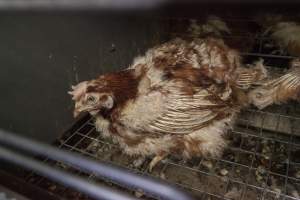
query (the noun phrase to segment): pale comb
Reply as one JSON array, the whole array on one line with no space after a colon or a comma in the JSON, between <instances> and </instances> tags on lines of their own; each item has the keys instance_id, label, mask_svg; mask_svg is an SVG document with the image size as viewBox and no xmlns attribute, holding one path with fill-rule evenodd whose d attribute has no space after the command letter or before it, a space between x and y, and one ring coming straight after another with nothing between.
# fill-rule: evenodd
<instances>
[{"instance_id":1,"label":"pale comb","mask_svg":"<svg viewBox=\"0 0 300 200\"><path fill-rule=\"evenodd\" d=\"M68 94L72 95L72 100L78 100L86 91L87 87L87 83L89 82L86 81L82 81L84 82L81 82L74 86L71 86L72 90L73 91L68 91Z\"/></svg>"}]
</instances>

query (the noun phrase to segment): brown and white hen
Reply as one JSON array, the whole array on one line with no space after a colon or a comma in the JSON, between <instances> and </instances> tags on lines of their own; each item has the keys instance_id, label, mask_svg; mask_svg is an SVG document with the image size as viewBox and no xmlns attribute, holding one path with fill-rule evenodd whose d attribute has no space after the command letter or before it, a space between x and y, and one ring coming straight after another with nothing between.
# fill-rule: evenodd
<instances>
[{"instance_id":1,"label":"brown and white hen","mask_svg":"<svg viewBox=\"0 0 300 200\"><path fill-rule=\"evenodd\" d=\"M231 128L237 114L242 107L248 104L249 99L248 92L252 83L263 80L265 76L256 73L265 74L265 69L259 66L253 69L241 68L240 58L237 52L227 47L222 40L208 38L189 41L176 39L148 50L144 56L136 58L130 67L121 71L103 75L93 80L81 82L76 86L72 87L73 91L69 92L73 97L75 104L74 117L85 110L95 117L95 125L104 137L112 138L128 155L144 157L155 156L150 164L150 171L156 163L170 154L175 154L187 159L199 156L220 156L226 144L224 133Z\"/></svg>"}]
</instances>

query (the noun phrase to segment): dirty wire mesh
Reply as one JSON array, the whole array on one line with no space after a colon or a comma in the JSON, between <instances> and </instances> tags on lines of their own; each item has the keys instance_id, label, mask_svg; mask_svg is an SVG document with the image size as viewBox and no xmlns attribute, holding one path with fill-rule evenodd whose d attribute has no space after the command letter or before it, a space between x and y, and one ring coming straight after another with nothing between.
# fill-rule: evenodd
<instances>
[{"instance_id":1,"label":"dirty wire mesh","mask_svg":"<svg viewBox=\"0 0 300 200\"><path fill-rule=\"evenodd\" d=\"M171 157L162 161L149 174L148 167L150 159L137 166L134 161L138 158L129 157L122 153L118 146L110 141L103 139L95 129L92 118L87 117L71 131L61 137L57 146L63 149L70 150L95 159L110 162L125 167L138 173L160 178L184 188L203 200L212 199L271 200L271 199L290 200L300 198L300 105L295 102L279 105L275 105L261 111L251 108L241 111L233 130L228 133L229 145L221 158L200 158L184 161L179 158ZM238 35L228 36L228 38L240 37L246 39L250 37L254 39L252 51L241 52L246 62L263 58L266 65L270 66L271 73L281 74L286 70L288 63L293 57L287 55L283 52L275 51L273 47L266 45L271 42L269 38L262 37L260 33L250 36L241 29ZM90 199L77 192L31 173L27 177L27 181L46 189L50 192L63 197L73 199ZM73 173L104 184L124 190L139 196L144 195L139 191L129 191L107 180L101 180L92 174L88 174L65 164L45 159L46 163L55 167L66 169ZM167 37L181 36L180 31L176 31L176 27L171 25ZM168 24L180 24L177 19L168 19ZM189 19L181 19L181 23Z\"/></svg>"}]
</instances>

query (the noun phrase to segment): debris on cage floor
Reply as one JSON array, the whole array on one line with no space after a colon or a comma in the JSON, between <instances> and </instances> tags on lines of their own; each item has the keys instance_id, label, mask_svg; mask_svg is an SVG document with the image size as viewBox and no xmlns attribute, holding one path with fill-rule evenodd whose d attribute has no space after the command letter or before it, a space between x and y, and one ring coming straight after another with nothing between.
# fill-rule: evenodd
<instances>
[{"instance_id":1,"label":"debris on cage floor","mask_svg":"<svg viewBox=\"0 0 300 200\"><path fill-rule=\"evenodd\" d=\"M122 151L114 144L101 138L93 125L93 119L89 119L79 128L75 131L63 136L60 140L60 148L80 153L86 156L94 158L98 160L110 162L121 166L126 167L139 173L157 177L178 185L191 192L201 199L241 199L245 200L264 199L300 199L300 193L300 109L297 110L297 104L288 104L290 105L273 106L270 110L284 110L290 115L285 115L281 113L272 113L267 111L247 110L242 112L236 126L227 136L230 142L229 146L221 158L200 158L187 161L184 161L174 157L166 159L160 163L149 173L147 167L150 160L146 161L136 168L132 163L137 159L122 154ZM48 190L50 192L74 199L90 199L80 194L36 175L31 175L26 179L30 182ZM97 181L103 184L104 182L97 178L92 174L87 174L59 162L45 160L50 165L64 169L89 179ZM105 180L105 184L121 189L121 188ZM281 131L283 125L286 132Z\"/></svg>"},{"instance_id":2,"label":"debris on cage floor","mask_svg":"<svg viewBox=\"0 0 300 200\"><path fill-rule=\"evenodd\" d=\"M178 185L194 194L198 199L209 200L217 199L252 200L287 200L300 199L300 108L295 101L280 105L275 105L261 111L251 108L241 111L236 124L232 131L226 135L230 141L228 147L221 158L200 158L184 161L174 157L167 158L161 162L149 173L147 168L150 160L145 161L138 167L132 164L136 159L125 155L118 147L110 141L104 140L95 130L93 119L89 118L75 130L67 133L60 138L57 147L79 153L85 156L123 166L138 173L153 176ZM62 197L69 199L91 199L86 196L63 186L57 184L32 173L25 179L30 183L34 184ZM291 58L290 56L271 55L262 45L265 41L257 40L257 47L253 53L245 53L245 60L250 59L264 58L267 65L280 67L286 65ZM55 167L64 169L91 180L140 196L142 193L127 190L108 181L104 181L91 174L87 174L64 164L46 159L46 163ZM272 73L281 74L282 68L272 68Z\"/></svg>"}]
</instances>

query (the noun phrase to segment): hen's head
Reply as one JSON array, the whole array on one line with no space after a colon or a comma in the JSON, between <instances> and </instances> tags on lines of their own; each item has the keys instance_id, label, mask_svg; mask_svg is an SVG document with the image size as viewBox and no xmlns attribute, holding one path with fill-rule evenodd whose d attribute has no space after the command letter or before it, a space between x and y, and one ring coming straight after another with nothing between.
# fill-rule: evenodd
<instances>
[{"instance_id":1,"label":"hen's head","mask_svg":"<svg viewBox=\"0 0 300 200\"><path fill-rule=\"evenodd\" d=\"M139 81L139 79L135 77L133 69L132 69L102 75L96 79L88 81L84 81L72 87L72 91L67 92L73 97L71 98L75 101L74 116L75 117L82 112L88 112L92 115L108 113L112 110L116 107L120 107L125 104L129 99L133 99L137 94L137 88Z\"/></svg>"},{"instance_id":2,"label":"hen's head","mask_svg":"<svg viewBox=\"0 0 300 200\"><path fill-rule=\"evenodd\" d=\"M72 91L67 92L72 96L72 100L76 101L75 102L75 106L73 114L75 118L77 116L81 113L84 112L88 112L92 115L96 115L98 113L102 110L107 110L112 109L113 105L114 105L113 94L110 92L105 90L101 91L101 84L97 83L96 84L94 80L90 81L84 81L80 83L75 86L72 86Z\"/></svg>"}]
</instances>

